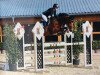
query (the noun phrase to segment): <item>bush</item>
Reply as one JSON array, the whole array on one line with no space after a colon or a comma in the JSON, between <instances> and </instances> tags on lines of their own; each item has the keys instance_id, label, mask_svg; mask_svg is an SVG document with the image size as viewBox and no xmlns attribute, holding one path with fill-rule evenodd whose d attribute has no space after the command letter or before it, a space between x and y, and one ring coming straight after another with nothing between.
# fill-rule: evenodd
<instances>
[{"instance_id":1,"label":"bush","mask_svg":"<svg viewBox=\"0 0 100 75\"><path fill-rule=\"evenodd\" d=\"M4 42L3 46L6 52L8 63L12 64L16 64L16 63L18 59L19 54L19 50L17 38L16 38L14 33L13 30L13 26L11 25L6 24L4 27L3 31L4 35Z\"/></svg>"},{"instance_id":2,"label":"bush","mask_svg":"<svg viewBox=\"0 0 100 75\"><path fill-rule=\"evenodd\" d=\"M76 46L73 42L73 57L74 59L78 59L81 52L83 52L83 46L78 43L81 42L81 32L77 31L74 32L74 37L73 41L78 44Z\"/></svg>"},{"instance_id":3,"label":"bush","mask_svg":"<svg viewBox=\"0 0 100 75\"><path fill-rule=\"evenodd\" d=\"M92 46L93 50L100 49L100 41L98 40L94 40L92 44Z\"/></svg>"},{"instance_id":4,"label":"bush","mask_svg":"<svg viewBox=\"0 0 100 75\"><path fill-rule=\"evenodd\" d=\"M82 31L81 26L82 22L80 21L78 22L77 20L74 24L74 30L73 31L74 35L73 42L74 42L73 45L73 57L74 59L78 59L81 52L83 52L83 46L78 43L81 42L82 39L81 34L81 29ZM77 43L77 45L74 44L75 43Z\"/></svg>"}]
</instances>

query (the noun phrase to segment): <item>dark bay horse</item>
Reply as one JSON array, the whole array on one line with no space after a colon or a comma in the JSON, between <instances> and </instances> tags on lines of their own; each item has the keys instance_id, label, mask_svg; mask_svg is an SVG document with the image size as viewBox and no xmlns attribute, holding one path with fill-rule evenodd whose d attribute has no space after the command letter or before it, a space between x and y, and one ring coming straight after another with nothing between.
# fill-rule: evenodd
<instances>
[{"instance_id":1,"label":"dark bay horse","mask_svg":"<svg viewBox=\"0 0 100 75\"><path fill-rule=\"evenodd\" d=\"M52 35L64 34L67 29L70 28L70 22L68 17L65 16L67 15L59 14L56 18L52 18L50 21L49 25L45 27L44 26L45 32L44 34L45 36ZM65 27L65 25L66 25L66 26Z\"/></svg>"}]
</instances>

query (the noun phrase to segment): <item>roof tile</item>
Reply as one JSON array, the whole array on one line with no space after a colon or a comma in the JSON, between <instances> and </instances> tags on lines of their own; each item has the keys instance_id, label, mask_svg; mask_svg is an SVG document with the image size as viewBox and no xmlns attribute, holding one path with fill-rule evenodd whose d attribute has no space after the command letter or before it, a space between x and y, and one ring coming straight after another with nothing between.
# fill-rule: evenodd
<instances>
[{"instance_id":1,"label":"roof tile","mask_svg":"<svg viewBox=\"0 0 100 75\"><path fill-rule=\"evenodd\" d=\"M82 14L80 15L85 14L100 14L100 0L0 0L0 15L1 19L3 17L15 17L19 16L17 17L22 16L36 16L41 15L41 13L51 7L53 7L51 6L55 3L58 3L60 7L61 8L59 8L57 13L66 13L72 15L78 14L76 15Z\"/></svg>"}]
</instances>

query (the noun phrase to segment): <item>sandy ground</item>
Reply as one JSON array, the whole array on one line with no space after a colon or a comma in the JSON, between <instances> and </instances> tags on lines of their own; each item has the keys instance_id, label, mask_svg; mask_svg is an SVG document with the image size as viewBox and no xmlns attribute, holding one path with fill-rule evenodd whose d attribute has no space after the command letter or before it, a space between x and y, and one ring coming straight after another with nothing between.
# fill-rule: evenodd
<instances>
[{"instance_id":1,"label":"sandy ground","mask_svg":"<svg viewBox=\"0 0 100 75\"><path fill-rule=\"evenodd\" d=\"M82 53L80 56L81 62L79 66L78 67L72 66L46 66L45 71L44 72L40 72L36 73L35 71L30 69L31 70L17 71L16 72L6 71L0 70L0 75L100 75L100 52L96 53L93 53L93 57L92 62L93 62L92 67L84 67L84 57ZM5 60L4 54L0 54L0 62L2 61L6 61Z\"/></svg>"}]
</instances>

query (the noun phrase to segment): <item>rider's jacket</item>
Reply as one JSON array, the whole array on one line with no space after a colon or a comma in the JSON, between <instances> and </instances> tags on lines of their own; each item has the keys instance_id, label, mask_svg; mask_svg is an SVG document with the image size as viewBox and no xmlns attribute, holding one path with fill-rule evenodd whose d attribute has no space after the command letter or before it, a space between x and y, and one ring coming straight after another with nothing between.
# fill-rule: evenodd
<instances>
[{"instance_id":1,"label":"rider's jacket","mask_svg":"<svg viewBox=\"0 0 100 75\"><path fill-rule=\"evenodd\" d=\"M55 17L56 17L56 9L52 8L49 8L49 9L43 12L42 14L44 14L47 18L48 16Z\"/></svg>"}]
</instances>

